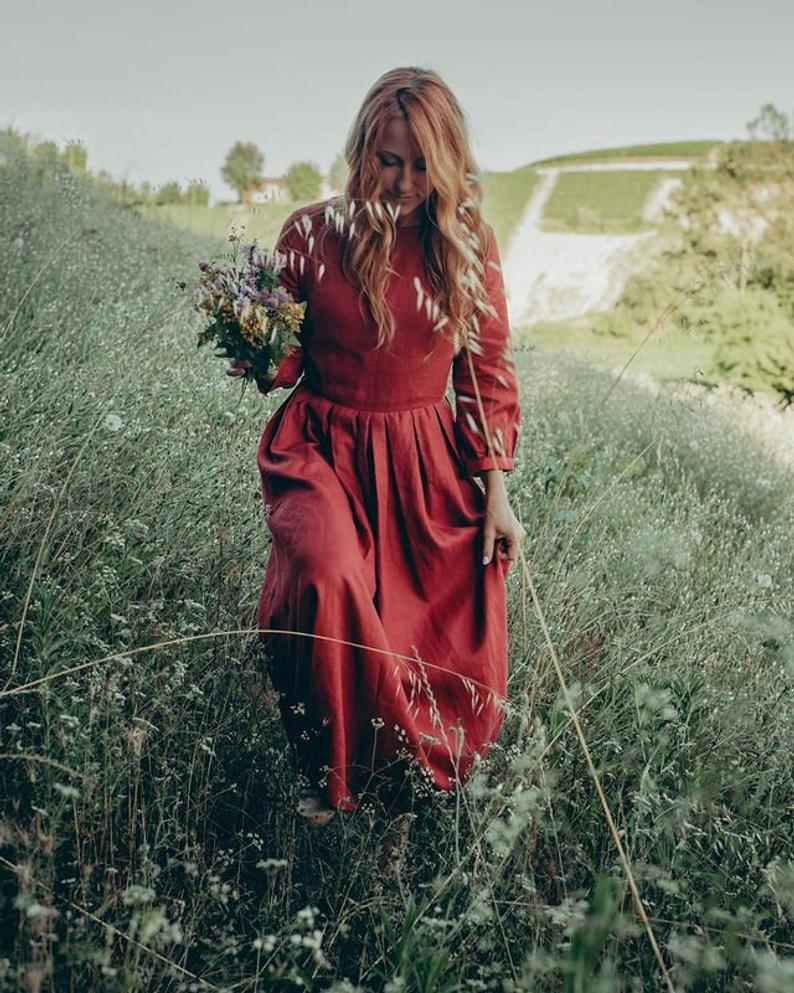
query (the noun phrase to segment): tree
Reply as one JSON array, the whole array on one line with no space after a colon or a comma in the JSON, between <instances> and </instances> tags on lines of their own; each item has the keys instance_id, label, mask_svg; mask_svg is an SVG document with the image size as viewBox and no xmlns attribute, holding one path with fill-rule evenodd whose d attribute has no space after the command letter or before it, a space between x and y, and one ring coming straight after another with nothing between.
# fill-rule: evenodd
<instances>
[{"instance_id":1,"label":"tree","mask_svg":"<svg viewBox=\"0 0 794 993\"><path fill-rule=\"evenodd\" d=\"M717 347L711 370L718 380L730 374L731 379L749 388L760 383L772 388L787 406L794 395L794 369L789 366L794 347L794 211L794 123L771 104L765 104L758 116L747 124L750 140L729 142L716 147L709 163L691 169L674 195L670 217L678 222L678 243L668 256L686 264L733 262L730 270L723 270L723 278L737 295L734 299L718 285L710 328ZM749 300L740 299L749 291Z\"/></svg>"},{"instance_id":2,"label":"tree","mask_svg":"<svg viewBox=\"0 0 794 993\"><path fill-rule=\"evenodd\" d=\"M182 195L179 183L175 181L171 181L161 185L158 189L155 198L155 202L160 205L181 203Z\"/></svg>"},{"instance_id":3,"label":"tree","mask_svg":"<svg viewBox=\"0 0 794 993\"><path fill-rule=\"evenodd\" d=\"M784 113L776 108L774 104L768 103L763 106L758 116L746 125L752 140L790 141L794 135L794 121L790 122Z\"/></svg>"},{"instance_id":4,"label":"tree","mask_svg":"<svg viewBox=\"0 0 794 993\"><path fill-rule=\"evenodd\" d=\"M318 168L310 162L297 162L292 165L287 172L286 181L292 199L298 201L313 200L319 196L322 182L322 176Z\"/></svg>"},{"instance_id":5,"label":"tree","mask_svg":"<svg viewBox=\"0 0 794 993\"><path fill-rule=\"evenodd\" d=\"M192 206L207 206L209 202L209 189L205 181L201 180L191 180L188 185L184 197L184 202Z\"/></svg>"},{"instance_id":6,"label":"tree","mask_svg":"<svg viewBox=\"0 0 794 993\"><path fill-rule=\"evenodd\" d=\"M794 233L791 205L794 200L794 143L790 137L794 130L782 113L771 104L766 104L756 119L748 123L747 128L753 138L748 141L735 141L716 146L708 162L691 169L673 195L672 204L666 215L676 221L683 235L676 250L679 257L692 256L710 261L734 254L739 256L734 283L739 290L746 289L751 278L750 265L754 247L770 237L793 248L794 240L784 232Z\"/></svg>"},{"instance_id":7,"label":"tree","mask_svg":"<svg viewBox=\"0 0 794 993\"><path fill-rule=\"evenodd\" d=\"M334 194L341 194L344 190L349 172L349 168L344 153L340 153L334 160L329 171L329 184Z\"/></svg>"},{"instance_id":8,"label":"tree","mask_svg":"<svg viewBox=\"0 0 794 993\"><path fill-rule=\"evenodd\" d=\"M237 192L240 202L244 201L249 191L261 180L264 163L264 155L254 143L237 142L228 153L221 169L221 176L228 185Z\"/></svg>"}]
</instances>

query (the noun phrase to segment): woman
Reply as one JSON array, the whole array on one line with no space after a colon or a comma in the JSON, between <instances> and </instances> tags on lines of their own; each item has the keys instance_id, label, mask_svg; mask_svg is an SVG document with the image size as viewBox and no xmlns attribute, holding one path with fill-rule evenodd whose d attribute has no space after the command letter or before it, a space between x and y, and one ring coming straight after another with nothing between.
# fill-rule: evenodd
<instances>
[{"instance_id":1,"label":"woman","mask_svg":"<svg viewBox=\"0 0 794 993\"><path fill-rule=\"evenodd\" d=\"M501 729L507 672L505 577L526 535L508 503L503 474L513 468L520 412L499 254L493 231L480 216L481 191L459 104L436 72L410 67L390 70L371 87L349 133L345 152L350 171L343 196L297 209L286 220L276 246L287 258L281 282L307 306L301 348L283 360L272 379L257 384L263 393L300 383L274 412L264 428L257 454L266 519L273 538L259 604L259 626L297 633L264 635L285 728L308 786L298 809L316 823L326 823L337 809L352 811L371 790L395 805L408 764L420 769L430 787L450 792L468 774L475 753L485 755ZM454 412L444 395L451 370L456 403ZM243 371L233 362L229 375Z\"/></svg>"}]
</instances>

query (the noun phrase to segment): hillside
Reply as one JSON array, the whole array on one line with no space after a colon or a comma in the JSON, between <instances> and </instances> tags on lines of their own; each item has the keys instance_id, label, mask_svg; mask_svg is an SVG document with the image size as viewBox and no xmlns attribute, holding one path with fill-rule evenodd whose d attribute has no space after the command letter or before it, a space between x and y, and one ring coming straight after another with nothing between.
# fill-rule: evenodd
<instances>
[{"instance_id":1,"label":"hillside","mask_svg":"<svg viewBox=\"0 0 794 993\"><path fill-rule=\"evenodd\" d=\"M585 150L535 161L530 165L537 167L602 162L606 163L644 161L655 159L684 158L695 160L705 157L713 148L722 142L715 140L702 140L659 143Z\"/></svg>"},{"instance_id":2,"label":"hillside","mask_svg":"<svg viewBox=\"0 0 794 993\"><path fill-rule=\"evenodd\" d=\"M296 786L251 623L267 548L254 456L262 425L286 394L265 398L223 378L221 362L195 346L196 318L179 283L196 278L196 260L216 244L198 235L145 222L66 173L46 183L14 156L0 167L0 291L3 488L0 734L1 991L30 987L43 976L54 990L266 989L344 991L495 989L505 980L518 989L662 990L659 970L635 911L571 718L575 707L652 927L678 991L784 990L794 942L793 872L794 627L792 471L733 429L730 418L690 400L650 394L549 349L518 350L523 418L517 469L508 478L511 500L527 531L528 571L510 573L510 710L498 748L454 802L440 803L417 820L398 886L380 893L374 867L375 828L364 811L320 836L295 820ZM566 699L550 663L552 645L571 691Z\"/></svg>"}]
</instances>

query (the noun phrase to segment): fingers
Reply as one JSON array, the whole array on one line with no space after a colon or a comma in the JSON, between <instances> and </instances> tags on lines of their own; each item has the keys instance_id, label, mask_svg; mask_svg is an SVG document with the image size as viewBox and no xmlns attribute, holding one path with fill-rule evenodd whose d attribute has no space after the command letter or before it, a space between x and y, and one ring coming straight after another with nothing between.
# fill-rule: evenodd
<instances>
[{"instance_id":1,"label":"fingers","mask_svg":"<svg viewBox=\"0 0 794 993\"><path fill-rule=\"evenodd\" d=\"M490 561L493 555L496 532L495 526L487 515L484 526L482 551L483 555L482 560L482 565L487 565Z\"/></svg>"},{"instance_id":2,"label":"fingers","mask_svg":"<svg viewBox=\"0 0 794 993\"><path fill-rule=\"evenodd\" d=\"M500 533L496 539L495 544L496 549L499 560L507 563L508 569L518 558L520 554L526 532L522 527L520 530L508 532Z\"/></svg>"},{"instance_id":3,"label":"fingers","mask_svg":"<svg viewBox=\"0 0 794 993\"><path fill-rule=\"evenodd\" d=\"M510 565L518 558L521 543L518 536L512 535L505 539L506 548L504 551L504 557Z\"/></svg>"},{"instance_id":4,"label":"fingers","mask_svg":"<svg viewBox=\"0 0 794 993\"><path fill-rule=\"evenodd\" d=\"M225 370L227 375L237 377L245 375L246 369L250 368L252 364L250 360L242 360L234 358L230 358L230 366Z\"/></svg>"}]
</instances>

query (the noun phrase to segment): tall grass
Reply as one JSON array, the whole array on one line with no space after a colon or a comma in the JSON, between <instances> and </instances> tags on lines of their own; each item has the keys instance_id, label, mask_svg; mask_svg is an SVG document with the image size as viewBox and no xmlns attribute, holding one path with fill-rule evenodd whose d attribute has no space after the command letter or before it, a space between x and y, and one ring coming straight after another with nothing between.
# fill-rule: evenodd
<instances>
[{"instance_id":1,"label":"tall grass","mask_svg":"<svg viewBox=\"0 0 794 993\"><path fill-rule=\"evenodd\" d=\"M458 793L420 806L398 881L378 880L374 852L382 826L365 808L317 832L298 821L290 758L255 636L223 633L251 627L267 550L254 457L260 429L284 394L267 400L223 378L221 362L194 348L195 319L180 287L208 245L197 236L143 223L67 173L37 177L25 159L10 154L0 170L2 499L0 802L0 989L447 991L651 991L665 987L637 919L520 571L510 570L510 707L499 744ZM623 386L594 417L610 378L575 360L537 349L519 352L524 415L517 470L508 477L545 619L675 989L789 991L794 974L794 697L794 514L791 472L762 454L711 410Z\"/></svg>"}]
</instances>

